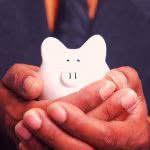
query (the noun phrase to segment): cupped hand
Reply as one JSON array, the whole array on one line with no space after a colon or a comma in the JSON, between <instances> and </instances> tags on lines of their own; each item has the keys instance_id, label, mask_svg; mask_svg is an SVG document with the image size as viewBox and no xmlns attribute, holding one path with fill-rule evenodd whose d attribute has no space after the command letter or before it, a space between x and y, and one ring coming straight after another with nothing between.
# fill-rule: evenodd
<instances>
[{"instance_id":1,"label":"cupped hand","mask_svg":"<svg viewBox=\"0 0 150 150\"><path fill-rule=\"evenodd\" d=\"M22 120L23 114L28 110L32 108L41 108L42 110L46 110L49 104L53 103L50 101L45 100L41 101L35 101L40 95L42 91L42 81L39 77L38 71L38 67L27 65L21 64L17 64L10 68L0 83L0 94L1 96L0 101L1 113L2 115L0 125L4 128L4 132L10 136L12 140L14 140L18 144L18 140L15 135L14 130L15 125L21 120ZM89 86L85 88L78 92L72 94L68 96L61 98L55 101L63 101L69 103L70 103L76 106L86 113L90 111L94 108L101 104L103 102L102 98L99 98L99 91L100 87L106 84L108 84L106 80L92 84L94 85L90 86ZM112 82L111 85L113 87L111 92L113 92L115 86ZM37 143L37 148L38 146L43 144L39 143ZM29 133L26 138L30 137L30 133ZM24 132L26 132L25 129ZM34 139L33 142L34 144Z\"/></svg>"},{"instance_id":2,"label":"cupped hand","mask_svg":"<svg viewBox=\"0 0 150 150\"><path fill-rule=\"evenodd\" d=\"M43 82L38 72L39 71L39 67L25 64L15 64L8 70L2 79L2 81L3 85L7 87L9 89L13 91L18 95L22 97L27 100L34 100L38 98L41 94L43 87Z\"/></svg>"},{"instance_id":3,"label":"cupped hand","mask_svg":"<svg viewBox=\"0 0 150 150\"><path fill-rule=\"evenodd\" d=\"M64 137L65 140L64 134L69 133L69 135L73 136L97 149L105 148L106 149L130 149L135 150L139 148L146 149L148 146L149 130L149 126L147 120L147 113L146 104L143 93L142 88L141 82L137 73L132 69L128 67L124 67L113 70L106 75L105 79L110 81L96 88L99 92L99 99L103 100L103 103L93 110L89 112L85 112L78 108L73 105L61 102L52 104L48 107L48 115L60 128L53 130L53 126L47 126L47 124L52 124L52 120L49 120L45 112L41 110L37 109L33 109L26 113L24 116L22 127L28 128L32 133L42 140L47 144L55 148L62 147L59 149L65 149L64 144L59 137ZM38 129L34 129L30 121L34 119L35 115L40 121ZM91 85L84 89L84 90L92 95L91 91L89 90ZM23 144L27 147L29 146L29 142L24 140ZM58 131L62 129L67 133L61 133ZM53 132L49 134L49 130L54 131ZM103 83L100 80L99 83ZM58 143L59 140L62 143ZM67 143L69 141L66 139ZM93 84L93 86L97 84Z\"/></svg>"}]
</instances>

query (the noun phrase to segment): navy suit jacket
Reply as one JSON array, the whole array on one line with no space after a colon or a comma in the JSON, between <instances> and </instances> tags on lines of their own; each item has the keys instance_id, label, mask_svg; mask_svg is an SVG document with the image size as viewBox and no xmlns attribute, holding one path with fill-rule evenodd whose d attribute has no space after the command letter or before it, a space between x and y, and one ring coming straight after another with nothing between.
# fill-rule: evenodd
<instances>
[{"instance_id":1,"label":"navy suit jacket","mask_svg":"<svg viewBox=\"0 0 150 150\"><path fill-rule=\"evenodd\" d=\"M115 68L120 66L124 66L128 65L137 69L142 80L144 91L149 109L150 107L150 57L149 59L150 53L150 0L102 0L98 7L95 20L92 22L90 31L89 32L89 36L96 34L99 34L103 36L107 44L107 62L111 68ZM9 67L16 63L25 63L39 66L41 62L40 51L40 47L43 40L47 37L53 35L48 29L45 12L43 0L0 0L0 76L1 78ZM5 149L12 149L9 145L7 146L8 141L4 141L0 142L5 145Z\"/></svg>"}]
</instances>

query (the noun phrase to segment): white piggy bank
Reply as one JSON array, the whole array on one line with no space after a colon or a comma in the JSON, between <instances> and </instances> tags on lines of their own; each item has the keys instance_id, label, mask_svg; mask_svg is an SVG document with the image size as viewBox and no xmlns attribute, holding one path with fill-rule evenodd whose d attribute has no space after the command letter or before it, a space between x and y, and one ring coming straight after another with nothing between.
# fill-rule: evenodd
<instances>
[{"instance_id":1,"label":"white piggy bank","mask_svg":"<svg viewBox=\"0 0 150 150\"><path fill-rule=\"evenodd\" d=\"M91 37L83 46L78 49L69 49L64 46L60 41L55 38L50 37L44 40L42 44L41 50L42 56L42 63L40 69L40 73L42 80L43 78L44 86L43 93L41 98L44 99L53 100L57 98L62 97L77 91L81 89L83 87L97 80L98 80L102 79L105 74L109 71L109 67L106 63L106 45L104 40L100 35L96 35L92 37Z\"/></svg>"}]
</instances>

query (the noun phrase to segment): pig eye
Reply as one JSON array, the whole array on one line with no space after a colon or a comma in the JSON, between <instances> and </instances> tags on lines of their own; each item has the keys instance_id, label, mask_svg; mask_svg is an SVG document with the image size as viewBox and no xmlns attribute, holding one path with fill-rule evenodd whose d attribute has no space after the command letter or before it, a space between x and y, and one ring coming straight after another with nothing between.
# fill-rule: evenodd
<instances>
[{"instance_id":1,"label":"pig eye","mask_svg":"<svg viewBox=\"0 0 150 150\"><path fill-rule=\"evenodd\" d=\"M77 62L80 62L80 59L77 59Z\"/></svg>"},{"instance_id":2,"label":"pig eye","mask_svg":"<svg viewBox=\"0 0 150 150\"><path fill-rule=\"evenodd\" d=\"M71 60L68 59L65 61L69 62Z\"/></svg>"}]
</instances>

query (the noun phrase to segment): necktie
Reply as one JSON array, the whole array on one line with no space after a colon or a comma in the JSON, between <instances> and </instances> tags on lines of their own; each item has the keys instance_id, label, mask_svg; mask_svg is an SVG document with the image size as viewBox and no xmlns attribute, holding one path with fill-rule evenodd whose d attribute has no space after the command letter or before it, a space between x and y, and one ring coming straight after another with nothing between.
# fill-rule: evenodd
<instances>
[{"instance_id":1,"label":"necktie","mask_svg":"<svg viewBox=\"0 0 150 150\"><path fill-rule=\"evenodd\" d=\"M55 31L54 36L61 40L68 48L78 48L87 40L89 33L89 29L90 23L89 19L88 12L87 0L60 0L59 11L57 18L56 26L56 30Z\"/></svg>"}]
</instances>

